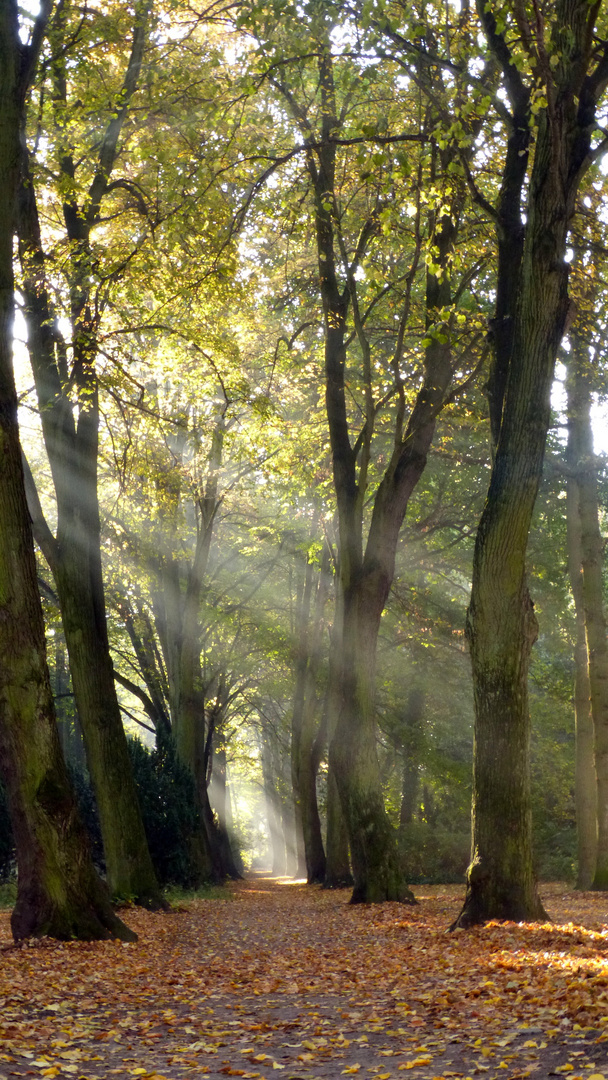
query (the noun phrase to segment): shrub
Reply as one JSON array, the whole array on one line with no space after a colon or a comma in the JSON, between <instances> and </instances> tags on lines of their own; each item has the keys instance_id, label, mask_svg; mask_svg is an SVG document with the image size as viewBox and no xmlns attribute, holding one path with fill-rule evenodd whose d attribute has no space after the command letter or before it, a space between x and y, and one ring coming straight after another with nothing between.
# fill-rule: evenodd
<instances>
[{"instance_id":1,"label":"shrub","mask_svg":"<svg viewBox=\"0 0 608 1080\"><path fill-rule=\"evenodd\" d=\"M137 739L129 739L129 750L151 857L160 883L180 885L188 889L198 883L198 874L192 859L192 839L197 830L199 817L194 782L189 772L177 757L173 740L165 737L154 751L150 751Z\"/></svg>"}]
</instances>

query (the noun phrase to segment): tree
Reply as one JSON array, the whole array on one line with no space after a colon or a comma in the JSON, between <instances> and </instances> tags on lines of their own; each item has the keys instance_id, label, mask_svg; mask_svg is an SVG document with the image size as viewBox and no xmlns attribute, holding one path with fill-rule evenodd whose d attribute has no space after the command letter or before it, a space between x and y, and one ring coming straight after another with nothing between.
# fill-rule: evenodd
<instances>
[{"instance_id":1,"label":"tree","mask_svg":"<svg viewBox=\"0 0 608 1080\"><path fill-rule=\"evenodd\" d=\"M438 413L449 400L454 373L465 361L454 349L457 340L455 306L478 269L468 267L454 287L459 268L454 256L467 187L454 166L459 152L433 133L444 122L425 104L420 125L417 121L419 103L413 77L399 94L393 69L377 68L374 47L363 44L347 52L336 44L341 34L357 36L343 6L312 2L302 8L284 4L280 30L270 31L270 15L258 4L243 19L258 35L260 79L275 89L276 98L299 131L300 146L273 157L274 169L297 154L303 158L302 203L315 236L310 255L316 262L316 289L323 320L325 396L338 524L338 575L341 619L333 625L339 640L332 672L338 684L329 701L337 710L329 752L348 829L354 878L353 902L413 898L404 882L394 834L384 810L377 756L374 688L377 635L393 577L396 545L410 497L425 467ZM425 181L433 192L426 211ZM432 90L441 99L443 88L436 80ZM413 200L410 195L412 176L416 177Z\"/></svg>"},{"instance_id":2,"label":"tree","mask_svg":"<svg viewBox=\"0 0 608 1080\"><path fill-rule=\"evenodd\" d=\"M530 653L537 634L537 623L526 580L526 551L531 520L539 484L550 417L550 393L557 351L567 324L569 308L566 244L579 184L592 159L595 112L608 76L608 48L594 39L600 4L560 2L543 12L538 7L532 24L516 3L496 11L480 2L477 11L490 51L501 73L510 108L505 120L508 134L498 204L483 201L497 228L498 259L495 315L492 321L493 356L488 389L494 461L487 498L477 533L467 630L471 652L476 713L472 852L465 903L457 924L466 926L492 918L533 919L545 916L535 885L532 860L529 779L529 721L527 680Z\"/></svg>"},{"instance_id":3,"label":"tree","mask_svg":"<svg viewBox=\"0 0 608 1080\"><path fill-rule=\"evenodd\" d=\"M115 936L129 941L136 938L115 915L106 892L94 870L87 841L78 817L60 749L45 651L44 631L30 521L28 515L17 423L17 404L12 361L14 308L13 249L25 101L52 5L45 3L35 20L28 44L22 46L17 4L7 0L0 5L0 456L0 498L3 508L0 531L0 650L2 657L0 680L0 759L15 838L19 871L17 902L10 921L16 941L32 935L87 939Z\"/></svg>"},{"instance_id":4,"label":"tree","mask_svg":"<svg viewBox=\"0 0 608 1080\"><path fill-rule=\"evenodd\" d=\"M580 637L577 641L577 685L575 690L577 735L577 823L579 839L578 887L608 889L608 652L607 625L603 593L604 541L600 530L597 460L594 453L591 413L593 385L600 383L597 360L602 358L601 334L603 282L598 266L596 226L589 222L577 239L583 248L575 262L573 292L576 297L577 315L569 334L570 350L564 357L567 371L568 445L567 450L570 577ZM598 200L589 198L589 202L598 210Z\"/></svg>"},{"instance_id":5,"label":"tree","mask_svg":"<svg viewBox=\"0 0 608 1080\"><path fill-rule=\"evenodd\" d=\"M137 84L147 38L150 5L147 1L136 6L131 47L122 84L117 88L113 108L92 157L77 158L72 126L68 121L68 93L71 71L66 48L73 33L70 4L58 4L50 28L51 103L55 130L59 193L67 247L66 272L67 308L72 332L70 366L67 345L60 330L48 280L35 181L29 151L24 147L18 227L29 351L35 380L44 438L53 478L57 510L56 536L46 524L33 484L29 487L29 502L37 539L51 568L57 586L77 708L84 735L88 764L99 810L109 884L113 894L131 898L147 906L158 907L164 904L150 859L116 694L108 639L102 571L98 485L99 390L96 369L100 307L95 296L93 270L95 262L93 233L100 220L102 203L112 190L111 180L125 118ZM79 48L82 25L74 35ZM87 190L79 202L80 184Z\"/></svg>"}]
</instances>

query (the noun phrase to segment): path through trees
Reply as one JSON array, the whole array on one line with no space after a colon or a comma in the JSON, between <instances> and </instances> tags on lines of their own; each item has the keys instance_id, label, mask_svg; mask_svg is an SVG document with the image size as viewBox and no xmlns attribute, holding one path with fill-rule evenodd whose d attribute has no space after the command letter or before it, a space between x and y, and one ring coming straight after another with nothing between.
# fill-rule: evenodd
<instances>
[{"instance_id":1,"label":"path through trees","mask_svg":"<svg viewBox=\"0 0 608 1080\"><path fill-rule=\"evenodd\" d=\"M349 906L347 890L323 891L261 877L232 885L223 899L196 900L172 915L133 909L127 919L140 936L136 945L35 942L18 950L10 945L8 914L0 913L0 935L4 948L0 978L0 1077L33 1075L96 1078L142 1076L158 1079L197 1076L283 1077L299 1080L357 1074L389 1080L409 1071L416 1078L485 1075L490 1078L569 1073L573 1080L608 1075L608 1038L605 905L598 894L567 894L561 886L546 886L541 897L558 925L505 923L447 935L444 929L458 911L460 886L420 887L418 907L398 905Z\"/></svg>"}]
</instances>

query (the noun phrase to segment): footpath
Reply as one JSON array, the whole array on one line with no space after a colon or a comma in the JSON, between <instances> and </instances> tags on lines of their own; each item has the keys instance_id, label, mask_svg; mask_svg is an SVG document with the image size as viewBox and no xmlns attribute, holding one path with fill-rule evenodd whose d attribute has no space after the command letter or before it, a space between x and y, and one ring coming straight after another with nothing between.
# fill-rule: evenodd
<instances>
[{"instance_id":1,"label":"footpath","mask_svg":"<svg viewBox=\"0 0 608 1080\"><path fill-rule=\"evenodd\" d=\"M47 939L15 948L11 944L8 912L0 912L0 1080L29 1076L105 1080L109 1077L179 1080L184 1077L243 1077L247 1080L324 1080L354 1075L371 1080L474 1078L517 1080L565 1076L573 1080L608 1080L608 896L568 892L562 884L545 887L541 893L554 924L493 924L467 932L446 933L462 902L463 888L452 886L417 887L418 905L348 906L349 891L327 891L259 876L227 888L224 899L196 899L173 914L153 914L135 909L121 913L139 935L138 943L58 943Z\"/></svg>"}]
</instances>

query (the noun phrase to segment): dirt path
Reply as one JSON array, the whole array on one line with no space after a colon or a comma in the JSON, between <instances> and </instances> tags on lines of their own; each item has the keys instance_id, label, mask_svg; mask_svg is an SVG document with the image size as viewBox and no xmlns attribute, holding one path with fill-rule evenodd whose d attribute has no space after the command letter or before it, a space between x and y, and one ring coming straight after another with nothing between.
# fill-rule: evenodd
<instances>
[{"instance_id":1,"label":"dirt path","mask_svg":"<svg viewBox=\"0 0 608 1080\"><path fill-rule=\"evenodd\" d=\"M0 1079L17 1076L168 1078L233 1076L311 1080L357 1074L374 1080L487 1076L489 1080L558 1076L608 1080L608 896L566 893L559 885L544 889L545 905L559 925L493 925L468 933L445 934L462 900L461 887L421 887L416 909L393 904L364 908L347 906L348 894L259 879L237 884L228 900L196 900L183 912L170 915L129 912L126 919L141 936L135 945L42 942L0 953ZM0 914L0 944L10 945L8 913Z\"/></svg>"}]
</instances>

